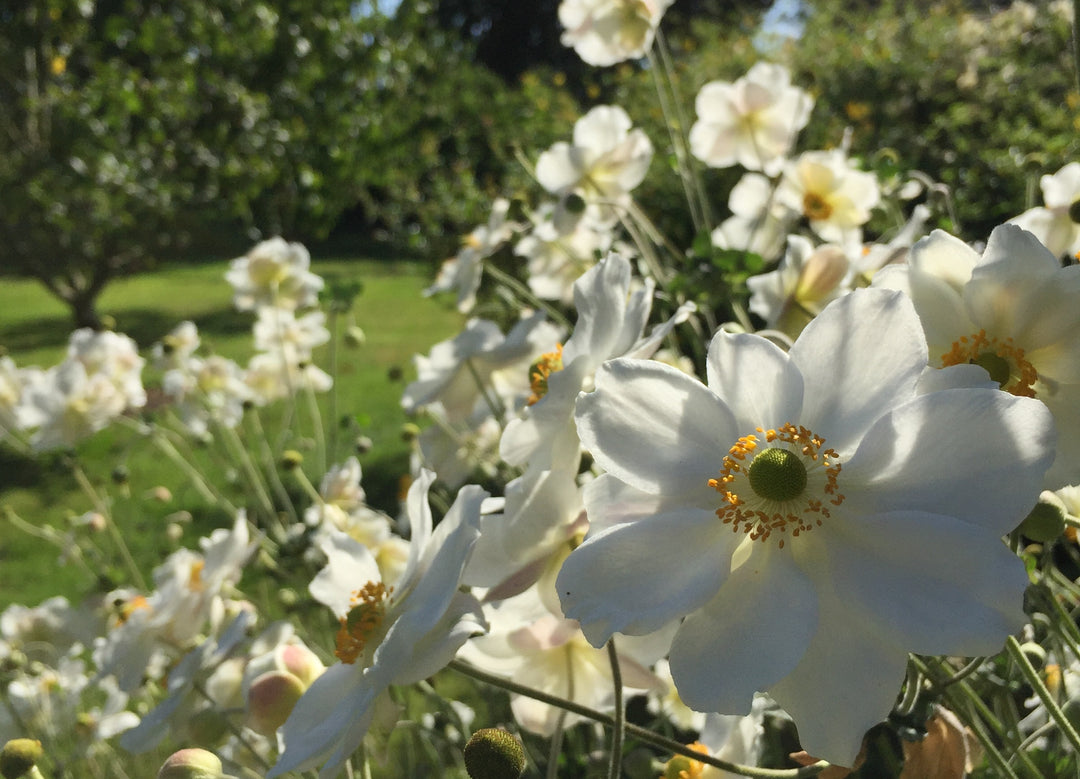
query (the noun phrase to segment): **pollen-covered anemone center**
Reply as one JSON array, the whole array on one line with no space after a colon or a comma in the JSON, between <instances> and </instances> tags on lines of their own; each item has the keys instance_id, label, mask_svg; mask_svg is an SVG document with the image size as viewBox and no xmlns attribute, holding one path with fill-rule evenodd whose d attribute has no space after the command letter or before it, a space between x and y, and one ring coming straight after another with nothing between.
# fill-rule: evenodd
<instances>
[{"instance_id":1,"label":"pollen-covered anemone center","mask_svg":"<svg viewBox=\"0 0 1080 779\"><path fill-rule=\"evenodd\" d=\"M803 202L803 211L806 217L812 221L823 221L829 219L832 213L833 209L830 203L823 197L819 194L814 192L808 192L804 195Z\"/></svg>"},{"instance_id":2,"label":"pollen-covered anemone center","mask_svg":"<svg viewBox=\"0 0 1080 779\"><path fill-rule=\"evenodd\" d=\"M551 374L560 370L564 367L562 357L563 346L557 343L555 350L542 355L529 368L531 396L527 399L527 405L532 405L536 403L546 395L548 388L548 380Z\"/></svg>"},{"instance_id":3,"label":"pollen-covered anemone center","mask_svg":"<svg viewBox=\"0 0 1080 779\"><path fill-rule=\"evenodd\" d=\"M347 614L339 619L340 626L336 638L335 654L343 663L353 664L363 651L369 639L385 618L387 599L393 588L388 589L380 582L369 582L352 594L350 608Z\"/></svg>"},{"instance_id":4,"label":"pollen-covered anemone center","mask_svg":"<svg viewBox=\"0 0 1080 779\"><path fill-rule=\"evenodd\" d=\"M837 486L841 467L837 451L825 448L825 439L804 427L788 423L776 429L756 428L757 434L740 437L724 458L720 477L708 481L709 485L722 495L723 501L716 513L723 523L731 525L733 532L742 532L754 540L766 541L776 533L779 540L778 546L783 549L787 535L794 538L819 526L830 516L831 507L838 506L846 499ZM771 446L754 455L762 441Z\"/></svg>"},{"instance_id":5,"label":"pollen-covered anemone center","mask_svg":"<svg viewBox=\"0 0 1080 779\"><path fill-rule=\"evenodd\" d=\"M1038 372L1030 362L1025 359L1024 350L1014 345L1011 338L1000 339L987 336L984 329L973 335L960 337L941 358L942 366L946 367L965 363L978 365L986 370L992 380L999 384L1002 390L1018 396L1035 397L1034 385L1038 380Z\"/></svg>"}]
</instances>

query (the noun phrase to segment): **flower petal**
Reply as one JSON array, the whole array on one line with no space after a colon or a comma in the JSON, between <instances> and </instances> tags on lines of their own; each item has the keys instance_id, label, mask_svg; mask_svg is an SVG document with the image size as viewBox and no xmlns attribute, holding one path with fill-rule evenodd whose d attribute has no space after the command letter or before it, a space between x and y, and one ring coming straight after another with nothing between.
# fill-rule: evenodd
<instances>
[{"instance_id":1,"label":"flower petal","mask_svg":"<svg viewBox=\"0 0 1080 779\"><path fill-rule=\"evenodd\" d=\"M916 510L948 515L981 526L1000 536L1014 528L1037 500L1044 474L1054 457L1055 437L1052 417L1041 402L994 390L973 388L945 390L916 398L881 417L866 434L860 447L842 468L840 488L847 498L847 512L879 513L892 510Z\"/></svg>"},{"instance_id":2,"label":"flower petal","mask_svg":"<svg viewBox=\"0 0 1080 779\"><path fill-rule=\"evenodd\" d=\"M576 416L579 435L583 444L605 470L635 487L651 493L684 494L706 500L710 489L706 484L720 469L726 449L739 435L730 409L700 382L676 369L657 362L619 359L606 362L596 373L596 391L578 396Z\"/></svg>"},{"instance_id":3,"label":"flower petal","mask_svg":"<svg viewBox=\"0 0 1080 779\"><path fill-rule=\"evenodd\" d=\"M830 304L805 329L790 351L790 358L804 378L804 406L801 418L793 421L807 426L826 439L828 445L842 454L850 453L873 422L885 411L912 397L919 378L927 363L927 348L920 321L910 300L900 292L875 289L856 290Z\"/></svg>"},{"instance_id":4,"label":"flower petal","mask_svg":"<svg viewBox=\"0 0 1080 779\"><path fill-rule=\"evenodd\" d=\"M729 334L721 330L715 335L710 344L707 359L708 385L728 406L736 416L736 423L744 435L759 427L773 428L799 418L803 397L803 382L801 374L779 347L762 337L748 334Z\"/></svg>"},{"instance_id":5,"label":"flower petal","mask_svg":"<svg viewBox=\"0 0 1080 779\"><path fill-rule=\"evenodd\" d=\"M887 637L903 649L920 654L945 654L963 656L989 655L1000 651L1005 637L1024 625L1023 594L1028 582L1023 564L998 537L984 528L945 516L916 511L903 511L846 521L837 515L831 525L828 549L829 565L823 567L823 575L834 592L847 594L853 618L860 620L868 629Z\"/></svg>"},{"instance_id":6,"label":"flower petal","mask_svg":"<svg viewBox=\"0 0 1080 779\"><path fill-rule=\"evenodd\" d=\"M734 571L715 596L701 609L688 616L674 637L670 657L670 670L681 698L689 706L697 711L744 714L749 712L755 691L764 690L784 677L798 664L817 627L817 597L809 579L783 550L765 547L754 550L746 562Z\"/></svg>"},{"instance_id":7,"label":"flower petal","mask_svg":"<svg viewBox=\"0 0 1080 779\"><path fill-rule=\"evenodd\" d=\"M600 648L614 632L638 635L647 634L698 608L716 593L729 572L731 555L739 538L721 531L717 517L708 509L682 508L609 528L601 533L590 537L566 559L556 581L556 585L565 617L578 620L590 644Z\"/></svg>"}]
</instances>

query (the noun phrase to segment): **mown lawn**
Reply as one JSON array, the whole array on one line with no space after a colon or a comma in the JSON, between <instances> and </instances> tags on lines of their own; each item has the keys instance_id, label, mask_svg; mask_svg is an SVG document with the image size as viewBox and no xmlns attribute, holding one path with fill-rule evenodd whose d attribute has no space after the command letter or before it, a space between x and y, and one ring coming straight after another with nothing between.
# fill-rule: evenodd
<instances>
[{"instance_id":1,"label":"mown lawn","mask_svg":"<svg viewBox=\"0 0 1080 779\"><path fill-rule=\"evenodd\" d=\"M403 369L405 382L411 377L411 356L456 332L461 320L448 301L422 298L420 292L430 281L429 266L406 262L334 259L314 262L313 269L326 279L359 280L364 286L352 310L352 320L367 334L366 342L358 347L344 344L345 316L338 326L336 432L329 395L319 398L332 463L351 455L357 435L369 436L374 445L361 459L369 503L395 514L399 478L407 472L408 446L400 437L405 418L398 404L404 381L391 375ZM182 510L193 514L178 545L193 546L198 537L231 521L220 508L203 502L180 471L145 439L124 427L103 430L78 448L75 458L103 499L108 501L125 538L145 576L178 544L167 539L164 527ZM245 363L252 352L251 331L254 315L235 311L231 304L232 290L223 278L227 261L165 269L115 281L102 296L100 311L115 319L115 329L133 337L147 357L150 346L185 318L198 325L204 348ZM0 516L0 609L15 602L31 605L57 593L76 599L93 588L124 580L123 573L114 570L58 564L59 549L18 529L11 521ZM91 509L91 502L78 487L67 455L54 453L33 460L0 443L0 506L38 528L48 525L63 534L71 518ZM66 309L34 282L0 278L0 344L19 366L52 365L62 358L71 328ZM275 408L261 414L270 439L310 453L314 437L311 416L301 407L292 415ZM231 464L195 447L193 457L227 490ZM111 477L118 465L127 469L130 487L117 486ZM143 378L152 396L159 377L148 365ZM329 346L315 355L320 366L329 371ZM110 537L102 535L103 557L114 557ZM168 495L153 488L166 486Z\"/></svg>"}]
</instances>

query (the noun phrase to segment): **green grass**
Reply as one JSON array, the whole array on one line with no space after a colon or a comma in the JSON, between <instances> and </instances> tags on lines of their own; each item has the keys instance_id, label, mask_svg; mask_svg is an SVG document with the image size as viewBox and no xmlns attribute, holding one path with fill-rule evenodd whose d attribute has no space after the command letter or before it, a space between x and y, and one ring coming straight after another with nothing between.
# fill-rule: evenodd
<instances>
[{"instance_id":1,"label":"green grass","mask_svg":"<svg viewBox=\"0 0 1080 779\"><path fill-rule=\"evenodd\" d=\"M328 442L337 439L328 461L340 461L352 453L356 435L370 436L375 445L361 460L369 503L395 514L399 478L407 472L408 448L399 435L406 418L398 406L403 383L390 378L391 370L403 369L408 380L412 355L457 332L461 318L445 301L425 299L419 293L430 280L428 266L412 263L363 260L329 260L314 263L314 270L327 279L360 280L364 287L353 308L352 318L367 334L366 344L354 349L343 344L344 320L338 330L337 418L348 423L332 432L329 395L319 398ZM178 545L165 538L166 517L182 510L193 514L179 545L194 546L197 537L232 521L220 508L201 499L178 468L145 439L125 428L112 426L78 446L76 459L103 500L107 501L144 576ZM115 320L115 329L134 338L143 353L182 320L191 318L198 326L204 347L245 364L252 351L253 314L236 312L231 305L232 290L223 277L228 264L176 267L116 280L103 294L99 311ZM76 599L94 588L125 581L125 575L102 562L116 557L112 539L104 533L93 540L101 547L100 561L90 548L89 571L72 564L57 565L59 549L0 520L0 609L13 602L32 605L56 593ZM63 534L71 518L92 508L90 500L78 487L67 456L53 453L31 460L0 443L0 503L34 527L50 526ZM62 359L71 328L67 309L34 282L0 278L0 344L19 366L51 365ZM310 453L314 430L311 416L301 404L291 415L279 407L260 414L273 441ZM210 451L194 451L194 456L231 498L243 494L226 482L233 464ZM128 470L130 488L117 487L109 476L120 464ZM151 393L159 377L148 366L143 378ZM150 491L160 485L168 488L172 498L162 501ZM317 364L328 370L328 347L315 354Z\"/></svg>"}]
</instances>

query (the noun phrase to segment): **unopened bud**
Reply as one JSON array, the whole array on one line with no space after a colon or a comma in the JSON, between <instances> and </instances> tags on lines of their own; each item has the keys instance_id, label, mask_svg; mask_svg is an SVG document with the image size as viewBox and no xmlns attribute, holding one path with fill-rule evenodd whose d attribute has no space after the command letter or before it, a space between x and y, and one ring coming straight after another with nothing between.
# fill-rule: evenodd
<instances>
[{"instance_id":1,"label":"unopened bud","mask_svg":"<svg viewBox=\"0 0 1080 779\"><path fill-rule=\"evenodd\" d=\"M316 654L305 646L291 644L284 647L281 653L281 659L286 671L299 679L305 689L311 685L325 670L325 666Z\"/></svg>"},{"instance_id":2,"label":"unopened bud","mask_svg":"<svg viewBox=\"0 0 1080 779\"><path fill-rule=\"evenodd\" d=\"M404 423L401 429L401 437L404 442L411 443L417 439L420 433L420 427L414 423Z\"/></svg>"},{"instance_id":3,"label":"unopened bud","mask_svg":"<svg viewBox=\"0 0 1080 779\"><path fill-rule=\"evenodd\" d=\"M586 202L580 195L574 194L569 194L564 201L564 206L567 212L571 214L578 215L582 214L586 208Z\"/></svg>"},{"instance_id":4,"label":"unopened bud","mask_svg":"<svg viewBox=\"0 0 1080 779\"><path fill-rule=\"evenodd\" d=\"M172 493L168 488L162 485L159 485L147 491L146 496L149 499L162 503L168 503L172 498Z\"/></svg>"},{"instance_id":5,"label":"unopened bud","mask_svg":"<svg viewBox=\"0 0 1080 779\"><path fill-rule=\"evenodd\" d=\"M1080 197L1078 199L1072 202L1067 212L1070 219L1073 223L1080 224Z\"/></svg>"},{"instance_id":6,"label":"unopened bud","mask_svg":"<svg viewBox=\"0 0 1080 779\"><path fill-rule=\"evenodd\" d=\"M224 744L229 734L229 723L225 714L215 708L209 707L200 710L189 717L186 723L186 729L188 737L192 742L214 747Z\"/></svg>"},{"instance_id":7,"label":"unopened bud","mask_svg":"<svg viewBox=\"0 0 1080 779\"><path fill-rule=\"evenodd\" d=\"M344 333L344 341L346 345L354 348L362 346L366 343L366 334L363 329L355 325L348 326Z\"/></svg>"},{"instance_id":8,"label":"unopened bud","mask_svg":"<svg viewBox=\"0 0 1080 779\"><path fill-rule=\"evenodd\" d=\"M40 741L26 738L9 740L0 751L0 774L6 779L17 779L26 775L34 768L43 755L43 749Z\"/></svg>"},{"instance_id":9,"label":"unopened bud","mask_svg":"<svg viewBox=\"0 0 1080 779\"><path fill-rule=\"evenodd\" d=\"M157 779L220 779L224 776L222 763L218 757L207 750L197 748L181 749L172 754L161 767L157 774Z\"/></svg>"},{"instance_id":10,"label":"unopened bud","mask_svg":"<svg viewBox=\"0 0 1080 779\"><path fill-rule=\"evenodd\" d=\"M476 731L469 740L464 749L464 760L467 772L471 779L517 779L523 773L525 765L525 757L523 748L519 740L507 731L499 728L487 728Z\"/></svg>"},{"instance_id":11,"label":"unopened bud","mask_svg":"<svg viewBox=\"0 0 1080 779\"><path fill-rule=\"evenodd\" d=\"M114 484L119 485L126 485L129 480L129 472L126 466L122 465L117 465L111 473L111 478Z\"/></svg>"},{"instance_id":12,"label":"unopened bud","mask_svg":"<svg viewBox=\"0 0 1080 779\"><path fill-rule=\"evenodd\" d=\"M169 541L173 543L178 543L183 535L183 528L179 523L174 522L168 524L166 527L166 536Z\"/></svg>"},{"instance_id":13,"label":"unopened bud","mask_svg":"<svg viewBox=\"0 0 1080 779\"><path fill-rule=\"evenodd\" d=\"M848 271L849 263L847 256L838 246L826 245L817 249L807 258L800 275L794 297L802 303L820 300L836 289Z\"/></svg>"},{"instance_id":14,"label":"unopened bud","mask_svg":"<svg viewBox=\"0 0 1080 779\"><path fill-rule=\"evenodd\" d=\"M302 464L304 459L302 454L296 450L291 449L283 452L281 461L283 469L288 471L297 468Z\"/></svg>"},{"instance_id":15,"label":"unopened bud","mask_svg":"<svg viewBox=\"0 0 1080 779\"><path fill-rule=\"evenodd\" d=\"M371 438L367 436L358 436L355 442L354 447L357 454L362 455L370 451L373 446L373 442Z\"/></svg>"},{"instance_id":16,"label":"unopened bud","mask_svg":"<svg viewBox=\"0 0 1080 779\"><path fill-rule=\"evenodd\" d=\"M296 703L304 693L305 687L301 680L292 674L284 671L271 671L261 675L254 680L249 689L247 698L248 710L247 726L256 732L269 738L273 736L277 729L284 724Z\"/></svg>"}]
</instances>

